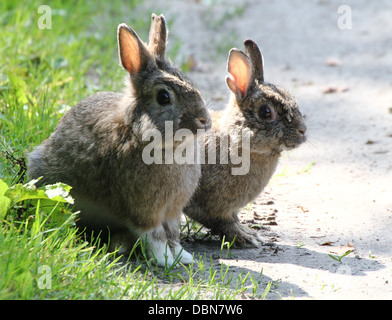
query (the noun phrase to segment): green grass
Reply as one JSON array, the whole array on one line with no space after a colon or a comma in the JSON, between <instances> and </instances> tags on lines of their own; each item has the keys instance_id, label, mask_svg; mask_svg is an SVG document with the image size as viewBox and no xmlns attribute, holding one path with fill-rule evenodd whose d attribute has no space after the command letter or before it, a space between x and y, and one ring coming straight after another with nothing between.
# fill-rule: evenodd
<instances>
[{"instance_id":1,"label":"green grass","mask_svg":"<svg viewBox=\"0 0 392 320\"><path fill-rule=\"evenodd\" d=\"M349 250L343 254L339 256L340 255L336 255L328 254L329 257L334 260L340 262L338 263L342 263L342 259L346 256L353 252L353 250Z\"/></svg>"},{"instance_id":2,"label":"green grass","mask_svg":"<svg viewBox=\"0 0 392 320\"><path fill-rule=\"evenodd\" d=\"M60 183L43 187L36 188L33 181L23 184L17 184L10 187L0 179L0 216L2 220L0 227L0 271L2 275L0 282L0 299L176 299L233 299L245 293L264 299L271 286L267 283L264 293L259 294L261 272L258 278L249 273L245 274L241 273L235 277L232 269L223 263L217 265L212 258L208 260L206 255L196 257L193 264L161 268L155 266L152 260L147 258L145 247L142 240L136 243L131 257L117 256L115 252L109 253L106 245L100 245L99 241L87 242L74 226L77 215L67 208L74 200L69 196L70 187ZM225 245L229 251L229 243L222 242L221 255Z\"/></svg>"},{"instance_id":3,"label":"green grass","mask_svg":"<svg viewBox=\"0 0 392 320\"><path fill-rule=\"evenodd\" d=\"M67 194L70 188L62 184L38 189L25 179L26 155L52 133L58 121L65 112L80 100L99 91L120 91L123 85L122 80L124 73L118 65L116 30L118 23L126 22L136 30L143 39L147 37L151 12L160 13L159 8L142 9L138 5L141 0L81 1L49 1L45 3L51 7L51 29L41 29L38 24L44 13L38 11L43 1L27 1L1 0L0 5L0 241L0 299L234 299L245 294L258 298L265 298L271 286L252 274L235 273L232 268L205 255L196 256L192 265L179 265L175 268L157 268L146 258L143 243L139 242L131 259L108 252L107 247L96 242L86 242L73 225L77 214L68 210L68 203L72 201ZM182 227L182 237L202 234L202 228L188 219ZM176 39L168 55L174 60L180 45ZM230 258L230 244L222 242L221 253Z\"/></svg>"},{"instance_id":4,"label":"green grass","mask_svg":"<svg viewBox=\"0 0 392 320\"><path fill-rule=\"evenodd\" d=\"M2 30L0 41L0 93L1 145L19 158L50 135L64 112L83 98L94 93L98 90L116 90L121 86L122 70L117 66L116 39L116 23L114 18L103 16L101 12L107 12L109 6L102 3L84 2L75 6L72 1L53 1L49 3L52 10L52 29L39 29L38 22L40 15L38 9L42 2L36 1L1 1L0 6L0 26ZM110 1L120 10L123 6L122 1ZM99 24L101 20L113 19L112 23ZM2 164L0 174L5 175L5 163ZM5 180L10 181L6 174ZM140 20L136 26L140 26Z\"/></svg>"}]
</instances>

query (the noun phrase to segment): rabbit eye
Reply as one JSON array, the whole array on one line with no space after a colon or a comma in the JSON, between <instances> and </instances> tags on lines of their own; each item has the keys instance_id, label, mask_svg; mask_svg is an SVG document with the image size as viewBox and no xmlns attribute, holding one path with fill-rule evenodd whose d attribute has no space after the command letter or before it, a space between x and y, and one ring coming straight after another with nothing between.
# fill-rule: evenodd
<instances>
[{"instance_id":1,"label":"rabbit eye","mask_svg":"<svg viewBox=\"0 0 392 320\"><path fill-rule=\"evenodd\" d=\"M158 104L163 105L167 105L171 103L170 98L170 96L167 90L162 89L160 90L159 90L157 94L156 99L158 103Z\"/></svg>"},{"instance_id":2,"label":"rabbit eye","mask_svg":"<svg viewBox=\"0 0 392 320\"><path fill-rule=\"evenodd\" d=\"M268 105L262 105L258 110L258 115L259 119L268 120L269 120L273 119L273 113L272 108Z\"/></svg>"}]
</instances>

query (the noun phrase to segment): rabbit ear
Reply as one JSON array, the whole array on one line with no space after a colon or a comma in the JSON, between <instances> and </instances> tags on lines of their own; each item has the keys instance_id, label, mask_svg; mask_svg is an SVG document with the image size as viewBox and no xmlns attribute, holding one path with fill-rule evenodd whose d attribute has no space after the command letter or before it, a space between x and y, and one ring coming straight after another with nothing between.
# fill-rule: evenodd
<instances>
[{"instance_id":1,"label":"rabbit ear","mask_svg":"<svg viewBox=\"0 0 392 320\"><path fill-rule=\"evenodd\" d=\"M149 36L149 40L148 49L159 57L164 58L166 46L167 32L166 23L165 19L163 15L157 16L154 14L152 14L152 18Z\"/></svg>"},{"instance_id":2,"label":"rabbit ear","mask_svg":"<svg viewBox=\"0 0 392 320\"><path fill-rule=\"evenodd\" d=\"M118 41L120 62L124 69L128 71L131 76L137 74L142 66L145 66L151 58L151 57L146 47L142 41L133 29L123 23L119 25L118 30Z\"/></svg>"},{"instance_id":3,"label":"rabbit ear","mask_svg":"<svg viewBox=\"0 0 392 320\"><path fill-rule=\"evenodd\" d=\"M231 49L229 53L228 63L227 68L229 75L226 79L226 82L230 90L236 95L237 99L241 99L244 98L249 88L254 80L252 66L250 61L246 54L240 50L236 49Z\"/></svg>"},{"instance_id":4,"label":"rabbit ear","mask_svg":"<svg viewBox=\"0 0 392 320\"><path fill-rule=\"evenodd\" d=\"M253 40L249 39L244 42L246 55L247 54L248 55L252 63L254 70L256 79L260 82L264 82L264 65L262 53L257 45Z\"/></svg>"}]
</instances>

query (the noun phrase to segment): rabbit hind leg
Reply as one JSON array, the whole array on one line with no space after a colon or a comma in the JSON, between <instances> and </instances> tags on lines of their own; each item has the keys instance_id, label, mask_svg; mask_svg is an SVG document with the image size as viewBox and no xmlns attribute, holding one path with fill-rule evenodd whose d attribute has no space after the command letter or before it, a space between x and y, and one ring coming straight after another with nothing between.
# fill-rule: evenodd
<instances>
[{"instance_id":1,"label":"rabbit hind leg","mask_svg":"<svg viewBox=\"0 0 392 320\"><path fill-rule=\"evenodd\" d=\"M175 218L169 219L162 224L165 230L169 245L172 251L174 257L181 254L180 262L187 264L191 264L193 261L193 255L187 251L181 246L179 238L180 238L180 232L179 228L180 218L179 217Z\"/></svg>"},{"instance_id":2,"label":"rabbit hind leg","mask_svg":"<svg viewBox=\"0 0 392 320\"><path fill-rule=\"evenodd\" d=\"M174 263L174 259L168 243L165 230L161 224L159 226L149 230L145 231L146 230L133 229L133 233L135 233L142 241L146 241L146 245L147 257L155 259L158 266L165 267L165 266L169 267Z\"/></svg>"}]
</instances>

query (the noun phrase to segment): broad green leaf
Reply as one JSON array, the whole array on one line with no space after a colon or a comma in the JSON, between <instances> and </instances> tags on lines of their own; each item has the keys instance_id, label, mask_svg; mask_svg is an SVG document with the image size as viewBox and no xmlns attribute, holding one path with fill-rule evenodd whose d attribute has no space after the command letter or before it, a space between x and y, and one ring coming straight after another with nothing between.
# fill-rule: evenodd
<instances>
[{"instance_id":1,"label":"broad green leaf","mask_svg":"<svg viewBox=\"0 0 392 320\"><path fill-rule=\"evenodd\" d=\"M13 186L6 191L5 195L11 199L13 207L17 203L28 200L44 199L48 199L47 195L46 195L44 190L31 188L26 188L24 185L18 184L14 186Z\"/></svg>"},{"instance_id":2,"label":"broad green leaf","mask_svg":"<svg viewBox=\"0 0 392 320\"><path fill-rule=\"evenodd\" d=\"M69 193L71 189L71 187L65 184L61 183L57 183L55 184L46 186L45 194L47 195L49 199L56 201L65 202L73 204L74 202L73 198L71 197Z\"/></svg>"},{"instance_id":3,"label":"broad green leaf","mask_svg":"<svg viewBox=\"0 0 392 320\"><path fill-rule=\"evenodd\" d=\"M5 193L9 188L7 184L2 180L0 178L0 196L4 195Z\"/></svg>"},{"instance_id":4,"label":"broad green leaf","mask_svg":"<svg viewBox=\"0 0 392 320\"><path fill-rule=\"evenodd\" d=\"M0 219L3 219L7 212L9 208L11 203L11 199L7 198L9 197L4 196L5 192L8 190L8 186L4 181L0 179Z\"/></svg>"},{"instance_id":5,"label":"broad green leaf","mask_svg":"<svg viewBox=\"0 0 392 320\"><path fill-rule=\"evenodd\" d=\"M37 180L33 180L24 185L18 184L12 187L7 190L5 195L11 199L14 206L18 202L29 200L39 200L37 199L45 200L49 199L55 202L68 203L73 203L73 198L69 194L71 187L62 183L58 183L53 185L49 185L44 188L36 188L34 184L38 181Z\"/></svg>"}]
</instances>

